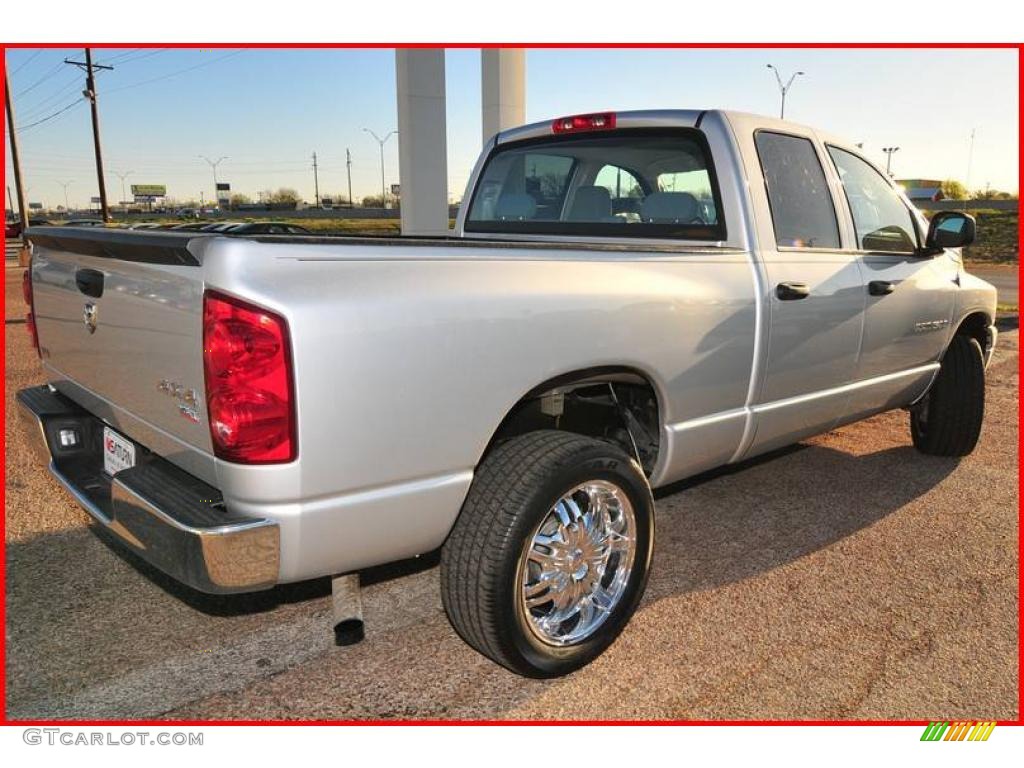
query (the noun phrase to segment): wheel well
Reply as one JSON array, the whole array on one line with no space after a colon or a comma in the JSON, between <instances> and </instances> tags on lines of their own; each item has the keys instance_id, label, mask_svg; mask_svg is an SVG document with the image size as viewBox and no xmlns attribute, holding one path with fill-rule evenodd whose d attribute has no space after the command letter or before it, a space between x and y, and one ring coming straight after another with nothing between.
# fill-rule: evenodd
<instances>
[{"instance_id":1,"label":"wheel well","mask_svg":"<svg viewBox=\"0 0 1024 768\"><path fill-rule=\"evenodd\" d=\"M660 445L661 411L655 387L645 375L632 369L604 367L568 373L551 379L533 388L509 410L492 437L481 460L497 446L515 436L541 429L556 429L606 440L620 446L629 455L636 458L649 477L656 464Z\"/></svg>"},{"instance_id":2,"label":"wheel well","mask_svg":"<svg viewBox=\"0 0 1024 768\"><path fill-rule=\"evenodd\" d=\"M983 351L987 360L988 356L991 352L992 340L989 328L991 324L991 319L983 312L976 312L965 317L957 328L954 335L967 335L977 340Z\"/></svg>"}]
</instances>

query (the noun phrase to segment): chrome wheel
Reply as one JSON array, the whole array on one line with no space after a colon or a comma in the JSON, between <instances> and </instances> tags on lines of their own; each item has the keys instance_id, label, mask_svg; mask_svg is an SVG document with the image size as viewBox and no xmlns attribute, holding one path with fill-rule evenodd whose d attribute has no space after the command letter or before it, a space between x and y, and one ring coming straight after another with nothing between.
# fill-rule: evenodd
<instances>
[{"instance_id":1,"label":"chrome wheel","mask_svg":"<svg viewBox=\"0 0 1024 768\"><path fill-rule=\"evenodd\" d=\"M579 643L594 634L613 612L626 590L636 554L636 523L634 509L626 493L612 482L594 480L579 485L558 499L528 539L520 560L518 575L520 603L530 629L540 640L550 645L563 646Z\"/></svg>"}]
</instances>

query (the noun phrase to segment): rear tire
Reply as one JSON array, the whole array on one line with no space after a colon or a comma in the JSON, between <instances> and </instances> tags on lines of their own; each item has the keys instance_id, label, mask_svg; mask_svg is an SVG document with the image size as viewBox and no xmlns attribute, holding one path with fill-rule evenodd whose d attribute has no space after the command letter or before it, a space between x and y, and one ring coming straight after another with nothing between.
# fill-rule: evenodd
<instances>
[{"instance_id":1,"label":"rear tire","mask_svg":"<svg viewBox=\"0 0 1024 768\"><path fill-rule=\"evenodd\" d=\"M561 676L587 665L610 645L626 625L641 599L648 576L654 533L653 498L639 465L613 444L575 434L555 431L537 431L510 439L496 448L479 466L463 508L441 553L441 592L446 613L459 635L476 650L518 674L541 678Z\"/></svg>"},{"instance_id":2,"label":"rear tire","mask_svg":"<svg viewBox=\"0 0 1024 768\"><path fill-rule=\"evenodd\" d=\"M984 412L985 389L983 352L977 340L965 335L955 335L943 358L940 370L929 392L923 401L911 409L910 418L911 433L914 446L924 454L955 457L968 455L976 446L981 430Z\"/></svg>"}]
</instances>

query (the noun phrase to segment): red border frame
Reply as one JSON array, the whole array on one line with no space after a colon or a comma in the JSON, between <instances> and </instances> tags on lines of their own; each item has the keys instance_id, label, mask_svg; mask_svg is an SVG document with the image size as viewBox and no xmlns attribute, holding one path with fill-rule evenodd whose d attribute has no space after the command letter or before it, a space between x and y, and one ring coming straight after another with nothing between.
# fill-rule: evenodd
<instances>
[{"instance_id":1,"label":"red border frame","mask_svg":"<svg viewBox=\"0 0 1024 768\"><path fill-rule=\"evenodd\" d=\"M689 43L654 42L640 43L513 43L322 43L137 43L0 43L4 55L7 49L84 47L103 48L149 47L174 48L254 48L263 49L286 48L431 48L438 47L458 49L512 47L543 49L567 48L654 49L690 48L695 49L877 49L1016 49L1018 53L1018 79L1024 62L1024 44L1007 42L991 43L971 43L955 42L933 43L910 42L868 43L853 42L813 43L808 42L730 43L711 42ZM228 726L334 726L339 725L384 726L394 725L423 726L453 725L494 726L576 725L589 726L685 726L772 725L835 726L928 725L926 720L706 720L675 721L651 720L454 720L208 720L8 720L6 709L6 637L0 644L0 681L4 684L0 692L0 725L37 726ZM1024 486L1021 481L1019 465L1024 449L1018 429L1018 714L1015 721L998 721L999 725L1024 725L1024 690L1020 683L1020 674L1024 666L1024 649L1020 638L1021 596L1024 591L1024 575L1020 567L1021 555L1024 551L1024 538L1021 534L1020 493ZM4 589L4 599L0 601L0 622L6 627L6 547L0 555L0 589ZM1018 249L1024 241L1024 225L1020 220L1021 207L1018 203ZM1019 176L1024 176L1024 159L1019 152L1021 126L1018 122ZM6 333L0 341L0 353L4 354L3 368L6 375ZM6 515L0 522L0 532L6 540ZM0 447L0 457L4 458L6 479L6 444ZM5 184L6 162L0 173L0 186ZM1018 358L1018 376L1024 371L1024 361ZM6 55L0 63L0 72L5 72L6 59ZM1024 115L1024 107L1018 102L1019 118ZM6 503L6 482L0 495ZM1018 388L1018 414L1021 401ZM8 127L4 121L5 140ZM6 398L3 412L6 420ZM0 83L0 96L5 87Z\"/></svg>"}]
</instances>

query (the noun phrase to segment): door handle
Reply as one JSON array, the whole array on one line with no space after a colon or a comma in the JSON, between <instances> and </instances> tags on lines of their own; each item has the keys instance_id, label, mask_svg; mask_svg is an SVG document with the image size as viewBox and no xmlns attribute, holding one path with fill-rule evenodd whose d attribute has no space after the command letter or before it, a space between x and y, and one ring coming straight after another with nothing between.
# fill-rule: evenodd
<instances>
[{"instance_id":1,"label":"door handle","mask_svg":"<svg viewBox=\"0 0 1024 768\"><path fill-rule=\"evenodd\" d=\"M870 281L868 285L869 294L873 296L882 296L891 294L895 289L896 285L892 282L876 280L877 281Z\"/></svg>"},{"instance_id":2,"label":"door handle","mask_svg":"<svg viewBox=\"0 0 1024 768\"><path fill-rule=\"evenodd\" d=\"M98 298L102 297L104 286L104 274L97 270L84 268L79 270L75 273L76 284L81 293L91 297Z\"/></svg>"},{"instance_id":3,"label":"door handle","mask_svg":"<svg viewBox=\"0 0 1024 768\"><path fill-rule=\"evenodd\" d=\"M779 299L784 301L793 300L799 300L809 297L810 291L806 284L797 282L782 282L777 285L776 290L776 294Z\"/></svg>"}]
</instances>

